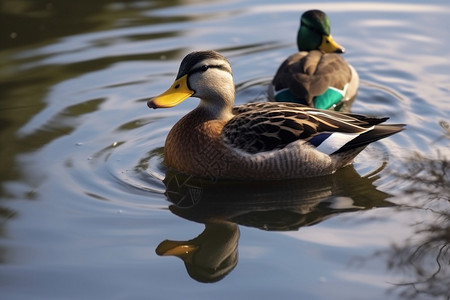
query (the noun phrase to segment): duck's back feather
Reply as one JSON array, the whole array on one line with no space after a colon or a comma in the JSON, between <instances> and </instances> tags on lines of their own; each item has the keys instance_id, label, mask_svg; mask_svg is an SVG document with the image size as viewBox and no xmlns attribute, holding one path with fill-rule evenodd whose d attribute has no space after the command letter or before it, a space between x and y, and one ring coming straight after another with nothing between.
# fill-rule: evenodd
<instances>
[{"instance_id":1,"label":"duck's back feather","mask_svg":"<svg viewBox=\"0 0 450 300\"><path fill-rule=\"evenodd\" d=\"M285 60L279 68L272 82L275 91L280 91L284 89L289 89L294 96L298 99L303 99L309 106L314 107L313 98L326 92L328 88L332 87L340 90L344 90L346 84L350 82L352 77L352 72L345 60L338 54L334 53L323 53L320 51L302 51L292 55Z\"/></svg>"}]
</instances>

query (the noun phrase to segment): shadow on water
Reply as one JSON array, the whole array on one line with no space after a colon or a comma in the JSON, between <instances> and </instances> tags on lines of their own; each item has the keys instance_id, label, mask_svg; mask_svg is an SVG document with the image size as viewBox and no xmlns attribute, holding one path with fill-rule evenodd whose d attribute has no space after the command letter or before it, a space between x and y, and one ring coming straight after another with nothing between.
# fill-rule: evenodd
<instances>
[{"instance_id":1,"label":"shadow on water","mask_svg":"<svg viewBox=\"0 0 450 300\"><path fill-rule=\"evenodd\" d=\"M407 279L397 282L393 282L392 292L398 292L401 298L408 299L450 299L450 158L439 155L435 158L428 158L418 154L406 161L402 172L393 174L396 178L395 183L399 186L404 186L402 195L397 198L404 199L407 204L397 206L395 212L400 213L406 212L410 215L415 212L420 214L419 221L410 224L413 229L413 235L391 245L389 249L376 252L374 257L380 257L385 261L390 272L405 274Z\"/></svg>"},{"instance_id":2,"label":"shadow on water","mask_svg":"<svg viewBox=\"0 0 450 300\"><path fill-rule=\"evenodd\" d=\"M164 240L156 249L157 255L173 255L183 260L188 273L194 279L201 282L216 282L226 276L238 263L239 225L271 231L291 231L315 224L340 213L371 209L371 208L393 206L394 204L386 200L390 195L376 189L374 182L378 176L361 177L351 165L331 175L307 179L270 182L212 182L167 171L165 181L167 198L172 204L168 207L172 213L185 219L205 224L205 229L200 235L192 239L184 241Z\"/></svg>"}]
</instances>

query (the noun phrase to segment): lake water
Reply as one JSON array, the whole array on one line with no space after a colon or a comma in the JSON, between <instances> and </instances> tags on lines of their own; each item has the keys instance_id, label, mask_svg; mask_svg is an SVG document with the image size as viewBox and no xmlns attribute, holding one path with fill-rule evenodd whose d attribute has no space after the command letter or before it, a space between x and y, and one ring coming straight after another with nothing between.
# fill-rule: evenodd
<instances>
[{"instance_id":1,"label":"lake water","mask_svg":"<svg viewBox=\"0 0 450 300\"><path fill-rule=\"evenodd\" d=\"M366 1L229 1L53 1L1 1L0 74L1 193L0 206L0 292L2 299L363 299L450 299L450 41L448 27L450 5L447 0L370 2ZM284 58L296 51L295 38L301 12L314 8L322 9L330 16L334 40L346 47L345 59L357 69L362 80L358 96L351 108L352 112L390 117L389 123L407 123L407 130L366 147L352 165L329 177L268 183L210 185L167 173L162 165L164 140L173 124L199 103L193 98L170 110L149 110L146 105L147 99L167 89L174 80L181 59L192 50L213 49L227 56L232 64L239 104L264 99L269 81ZM196 248L193 255L161 256L175 245Z\"/></svg>"}]
</instances>

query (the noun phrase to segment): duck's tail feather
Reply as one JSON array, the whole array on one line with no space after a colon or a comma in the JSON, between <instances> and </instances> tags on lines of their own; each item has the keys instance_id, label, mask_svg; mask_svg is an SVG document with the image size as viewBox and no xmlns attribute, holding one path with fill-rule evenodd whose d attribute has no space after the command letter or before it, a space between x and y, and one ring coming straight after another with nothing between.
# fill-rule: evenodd
<instances>
[{"instance_id":1,"label":"duck's tail feather","mask_svg":"<svg viewBox=\"0 0 450 300\"><path fill-rule=\"evenodd\" d=\"M333 153L334 154L345 152L357 148L366 146L371 143L389 136L394 134L403 130L406 124L385 124L387 125L381 124L383 125L378 125L374 126L371 130L364 132L348 142L340 148Z\"/></svg>"}]
</instances>

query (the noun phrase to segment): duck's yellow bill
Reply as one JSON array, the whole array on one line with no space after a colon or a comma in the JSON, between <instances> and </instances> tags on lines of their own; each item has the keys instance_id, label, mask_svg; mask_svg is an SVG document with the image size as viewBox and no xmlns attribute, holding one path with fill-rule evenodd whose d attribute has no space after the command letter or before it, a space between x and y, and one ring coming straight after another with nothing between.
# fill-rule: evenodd
<instances>
[{"instance_id":1,"label":"duck's yellow bill","mask_svg":"<svg viewBox=\"0 0 450 300\"><path fill-rule=\"evenodd\" d=\"M189 75L184 75L175 81L169 89L163 93L157 96L150 99L146 104L151 108L167 108L172 107L177 105L189 97L194 94L194 91L190 90L187 83L187 76Z\"/></svg>"},{"instance_id":2,"label":"duck's yellow bill","mask_svg":"<svg viewBox=\"0 0 450 300\"><path fill-rule=\"evenodd\" d=\"M330 34L329 36L323 35L322 38L322 42L319 47L320 50L327 53L343 53L345 52L345 48L336 43Z\"/></svg>"}]
</instances>

